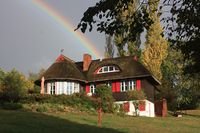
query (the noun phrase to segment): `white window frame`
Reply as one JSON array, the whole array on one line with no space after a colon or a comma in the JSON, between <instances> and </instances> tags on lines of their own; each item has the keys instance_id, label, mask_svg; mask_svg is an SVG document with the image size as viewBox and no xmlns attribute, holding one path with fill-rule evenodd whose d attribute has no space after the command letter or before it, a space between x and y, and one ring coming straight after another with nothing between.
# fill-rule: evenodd
<instances>
[{"instance_id":1,"label":"white window frame","mask_svg":"<svg viewBox=\"0 0 200 133\"><path fill-rule=\"evenodd\" d=\"M94 84L90 84L90 92L91 94L95 94L96 86Z\"/></svg>"},{"instance_id":2,"label":"white window frame","mask_svg":"<svg viewBox=\"0 0 200 133\"><path fill-rule=\"evenodd\" d=\"M106 85L107 86L112 88L112 82L107 82Z\"/></svg>"},{"instance_id":3,"label":"white window frame","mask_svg":"<svg viewBox=\"0 0 200 133\"><path fill-rule=\"evenodd\" d=\"M63 81L61 82L56 82L55 86L56 90L56 92L54 93L59 94L63 94L70 95L75 93L79 93L80 91L80 84L76 82L69 82ZM51 83L49 83L49 94L52 94L51 87Z\"/></svg>"},{"instance_id":4,"label":"white window frame","mask_svg":"<svg viewBox=\"0 0 200 133\"><path fill-rule=\"evenodd\" d=\"M123 92L132 90L136 89L136 80L129 80L125 81L121 81L120 86L120 91Z\"/></svg>"},{"instance_id":5,"label":"white window frame","mask_svg":"<svg viewBox=\"0 0 200 133\"><path fill-rule=\"evenodd\" d=\"M114 66L111 65L111 66L104 66L100 68L97 72L97 74L108 73L115 72L119 72L120 71L118 67ZM111 71L111 67L113 68ZM104 70L107 69L107 71Z\"/></svg>"},{"instance_id":6,"label":"white window frame","mask_svg":"<svg viewBox=\"0 0 200 133\"><path fill-rule=\"evenodd\" d=\"M56 87L55 82L51 82L50 85L50 94L52 95L56 94Z\"/></svg>"}]
</instances>

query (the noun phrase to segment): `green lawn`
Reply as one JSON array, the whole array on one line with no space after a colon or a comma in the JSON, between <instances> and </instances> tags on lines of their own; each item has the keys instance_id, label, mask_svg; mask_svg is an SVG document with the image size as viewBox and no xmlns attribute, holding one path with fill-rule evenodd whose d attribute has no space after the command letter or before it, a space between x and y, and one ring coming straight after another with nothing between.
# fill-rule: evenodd
<instances>
[{"instance_id":1,"label":"green lawn","mask_svg":"<svg viewBox=\"0 0 200 133\"><path fill-rule=\"evenodd\" d=\"M162 118L133 117L122 117L114 115L108 114L103 114L103 123L102 128L97 128L97 115L93 114L83 113L42 113L38 113L18 111L12 111L4 110L0 109L0 133L86 133L84 132L91 133L198 133L200 130L200 109L197 114L193 115L185 115L181 118L170 117Z\"/></svg>"}]
</instances>

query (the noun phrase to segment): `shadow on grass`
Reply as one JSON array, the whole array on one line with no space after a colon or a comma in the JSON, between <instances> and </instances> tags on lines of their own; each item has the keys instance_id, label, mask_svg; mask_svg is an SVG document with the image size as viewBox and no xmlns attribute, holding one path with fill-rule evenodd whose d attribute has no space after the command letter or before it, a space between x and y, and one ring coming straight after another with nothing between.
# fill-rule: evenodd
<instances>
[{"instance_id":1,"label":"shadow on grass","mask_svg":"<svg viewBox=\"0 0 200 133\"><path fill-rule=\"evenodd\" d=\"M64 119L59 118L52 116L47 115L38 113L26 112L16 111L12 111L0 110L0 132L3 133L86 133L84 132L91 133L124 133L114 129L104 128L99 128L95 126L83 124L81 124Z\"/></svg>"}]
</instances>

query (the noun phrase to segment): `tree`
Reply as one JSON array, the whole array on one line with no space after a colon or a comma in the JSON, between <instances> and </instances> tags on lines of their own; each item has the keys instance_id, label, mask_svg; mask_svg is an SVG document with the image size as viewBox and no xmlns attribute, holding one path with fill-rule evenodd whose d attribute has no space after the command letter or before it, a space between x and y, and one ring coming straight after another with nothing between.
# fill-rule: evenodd
<instances>
[{"instance_id":1,"label":"tree","mask_svg":"<svg viewBox=\"0 0 200 133\"><path fill-rule=\"evenodd\" d=\"M200 40L200 1L198 0L164 0L163 5L164 5L162 8L163 10L170 9L170 14L168 11L166 17L163 18L163 21L167 24L166 28L165 28L168 34L167 34L169 38L174 44L177 48L181 50L183 54L185 59L190 60L192 61L186 65L185 70L185 72L191 74L200 73L200 46L199 48ZM166 12L167 11L163 12L166 13Z\"/></svg>"},{"instance_id":2,"label":"tree","mask_svg":"<svg viewBox=\"0 0 200 133\"><path fill-rule=\"evenodd\" d=\"M117 34L121 35L126 32L127 36L123 38L123 42L127 42L130 41L135 42L137 35L143 32L144 28L148 29L152 22L147 12L146 13L146 8L143 7L144 1L139 5L136 11L137 13L134 13L126 16L127 21L128 20L133 20L131 21L130 21L129 25L124 21L123 20L118 18L118 15L123 11L121 10L126 10L128 7L128 5L132 4L136 1L134 0L99 0L101 1L97 2L95 6L91 7L90 7L85 11L83 16L80 22L77 27L77 29L82 29L80 30L84 33L89 27L89 31L92 31L94 25L97 26L97 31L101 32L105 32L105 34L107 34L112 35Z\"/></svg>"},{"instance_id":3,"label":"tree","mask_svg":"<svg viewBox=\"0 0 200 133\"><path fill-rule=\"evenodd\" d=\"M32 84L33 85L32 88L29 89L29 93L40 93L40 86L35 85L34 82L40 78L41 78L41 77L45 72L46 70L43 68L41 68L38 73L29 72L28 81L30 85Z\"/></svg>"},{"instance_id":4,"label":"tree","mask_svg":"<svg viewBox=\"0 0 200 133\"><path fill-rule=\"evenodd\" d=\"M155 1L156 0L149 0L149 7L150 13L149 11L150 17L153 21L153 23L150 27L147 32L146 38L147 40L145 44L145 48L143 52L142 53L142 61L143 63L152 74L159 80L163 79L162 78L161 67L162 61L167 57L168 43L164 37L162 36L163 32L162 26L161 26L160 22L160 18L159 14L157 10L159 2L159 0Z\"/></svg>"},{"instance_id":5,"label":"tree","mask_svg":"<svg viewBox=\"0 0 200 133\"><path fill-rule=\"evenodd\" d=\"M114 37L114 41L118 51L118 56L135 55L137 55L137 52L140 47L140 42L141 44L140 37L140 33L137 33L135 40L136 41L132 41L130 40L124 41L124 40L129 34L126 30L122 29L120 30L124 30L119 34L115 34ZM136 0L132 2L134 3L129 3L127 9L121 9L121 11L117 16L118 19L122 21L126 25L130 28L132 21L136 21L132 19L134 18L130 18L127 16L131 16L135 14L137 15L139 11L136 12L138 5L139 7L139 2L140 1ZM127 50L124 49L128 48L127 49Z\"/></svg>"},{"instance_id":6,"label":"tree","mask_svg":"<svg viewBox=\"0 0 200 133\"><path fill-rule=\"evenodd\" d=\"M96 96L101 99L101 105L104 112L112 112L114 111L114 107L113 105L114 101L114 97L113 99L111 88L106 85L101 85L97 86L96 92Z\"/></svg>"},{"instance_id":7,"label":"tree","mask_svg":"<svg viewBox=\"0 0 200 133\"><path fill-rule=\"evenodd\" d=\"M114 48L112 36L108 35L106 35L106 40L105 53L105 57L108 58L113 58L114 56Z\"/></svg>"},{"instance_id":8,"label":"tree","mask_svg":"<svg viewBox=\"0 0 200 133\"><path fill-rule=\"evenodd\" d=\"M182 53L180 50L178 51L173 47L172 47L168 49L169 53L166 59L163 63L161 68L162 68L163 77L162 81L162 85L160 87L162 98L163 98L167 99L168 103L169 110L186 109L196 108L198 105L200 97L200 93L198 89L200 86L199 82L200 80L198 75L193 76L185 75L184 72L184 66L190 61L185 61Z\"/></svg>"},{"instance_id":9,"label":"tree","mask_svg":"<svg viewBox=\"0 0 200 133\"><path fill-rule=\"evenodd\" d=\"M0 70L0 97L1 97L3 90L3 84L5 77L5 73L1 68Z\"/></svg>"},{"instance_id":10,"label":"tree","mask_svg":"<svg viewBox=\"0 0 200 133\"><path fill-rule=\"evenodd\" d=\"M11 70L13 71L6 73L6 75L3 82L3 87L2 92L3 90L2 99L5 101L11 101L16 102L20 100L20 98L22 98L26 93L27 92L26 83L24 80L24 76L22 74L15 70Z\"/></svg>"}]
</instances>

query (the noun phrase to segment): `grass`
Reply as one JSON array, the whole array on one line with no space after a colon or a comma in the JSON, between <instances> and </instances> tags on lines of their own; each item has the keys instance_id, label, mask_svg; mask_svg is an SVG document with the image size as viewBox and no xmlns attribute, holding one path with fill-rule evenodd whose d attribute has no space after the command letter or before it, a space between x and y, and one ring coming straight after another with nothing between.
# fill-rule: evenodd
<instances>
[{"instance_id":1,"label":"grass","mask_svg":"<svg viewBox=\"0 0 200 133\"><path fill-rule=\"evenodd\" d=\"M199 132L200 128L200 110L194 111L196 115L191 115L193 111L190 111L190 115L185 115L181 118L170 117L162 118L132 117L122 117L114 115L108 114L103 114L103 119L102 128L97 127L97 114L81 113L39 113L19 111L10 111L0 109L0 133L46 133L46 132L51 133L76 133L83 132L94 133L92 132L99 133L160 133L158 132L167 133L195 133Z\"/></svg>"}]
</instances>

